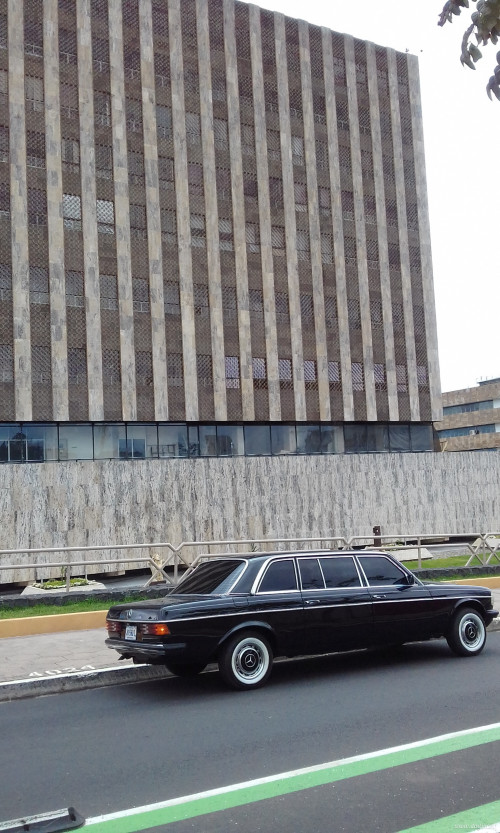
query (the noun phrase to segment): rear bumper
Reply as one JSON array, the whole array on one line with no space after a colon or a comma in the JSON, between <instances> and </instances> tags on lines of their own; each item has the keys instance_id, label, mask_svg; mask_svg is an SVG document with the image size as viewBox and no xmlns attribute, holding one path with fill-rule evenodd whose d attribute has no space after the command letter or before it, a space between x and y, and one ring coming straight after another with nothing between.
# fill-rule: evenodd
<instances>
[{"instance_id":1,"label":"rear bumper","mask_svg":"<svg viewBox=\"0 0 500 833\"><path fill-rule=\"evenodd\" d=\"M160 660L165 660L169 657L184 654L186 647L186 643L173 643L169 644L159 643L140 643L123 640L113 639L108 638L104 641L108 648L116 650L124 658L133 658L141 660L146 663L150 662L154 663Z\"/></svg>"}]
</instances>

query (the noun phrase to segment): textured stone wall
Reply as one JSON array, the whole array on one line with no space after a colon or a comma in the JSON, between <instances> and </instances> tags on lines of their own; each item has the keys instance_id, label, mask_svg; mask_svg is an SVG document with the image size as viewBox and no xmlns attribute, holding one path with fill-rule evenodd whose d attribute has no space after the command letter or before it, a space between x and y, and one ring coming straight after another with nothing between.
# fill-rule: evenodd
<instances>
[{"instance_id":1,"label":"textured stone wall","mask_svg":"<svg viewBox=\"0 0 500 833\"><path fill-rule=\"evenodd\" d=\"M0 467L0 549L172 542L281 536L371 535L374 524L381 525L383 534L433 534L500 531L500 453L491 453L345 455L316 457L303 456L217 459L48 463L37 465L4 465ZM16 575L4 572L0 582L28 580L33 578L25 571ZM26 564L34 561L32 556L15 556ZM12 562L12 556L0 556L4 564ZM104 552L97 556L109 561L109 556ZM43 556L45 562L58 558Z\"/></svg>"}]
</instances>

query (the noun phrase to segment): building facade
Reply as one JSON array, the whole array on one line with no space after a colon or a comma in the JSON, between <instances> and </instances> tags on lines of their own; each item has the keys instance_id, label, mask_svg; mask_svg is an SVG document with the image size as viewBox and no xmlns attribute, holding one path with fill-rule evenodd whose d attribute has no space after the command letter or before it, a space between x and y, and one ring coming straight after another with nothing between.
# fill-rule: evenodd
<instances>
[{"instance_id":1,"label":"building facade","mask_svg":"<svg viewBox=\"0 0 500 833\"><path fill-rule=\"evenodd\" d=\"M436 426L442 450L447 451L464 451L494 449L500 449L500 378L480 381L477 387L464 389L443 393L443 418Z\"/></svg>"},{"instance_id":2,"label":"building facade","mask_svg":"<svg viewBox=\"0 0 500 833\"><path fill-rule=\"evenodd\" d=\"M0 458L2 462L135 457L432 450L432 423L442 416L417 58L232 0L0 0Z\"/></svg>"}]
</instances>

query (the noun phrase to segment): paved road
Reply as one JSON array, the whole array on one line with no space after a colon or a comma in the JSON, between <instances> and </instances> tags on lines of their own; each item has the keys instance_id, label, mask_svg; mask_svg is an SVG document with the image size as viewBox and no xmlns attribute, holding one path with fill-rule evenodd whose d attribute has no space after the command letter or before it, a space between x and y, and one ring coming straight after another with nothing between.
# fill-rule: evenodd
<instances>
[{"instance_id":1,"label":"paved road","mask_svg":"<svg viewBox=\"0 0 500 833\"><path fill-rule=\"evenodd\" d=\"M500 660L500 633L490 633L487 648L478 658L459 659L451 655L444 641L407 646L401 654L360 653L277 664L267 688L242 694L224 689L217 674L207 673L192 681L175 679L58 695L0 704L0 821L72 805L88 818L97 816L303 768L456 732L500 722L498 675ZM486 742L463 749L463 738L444 754L432 753L429 759L404 757L372 772L356 771L352 778L343 764L344 781L310 785L308 789L229 809L219 806L217 813L167 825L169 833L230 831L280 833L345 831L349 833L396 833L444 816L500 800L497 760L500 753L500 731ZM125 828L121 820L113 831L146 829L135 826ZM468 831L481 828L468 822Z\"/></svg>"}]
</instances>

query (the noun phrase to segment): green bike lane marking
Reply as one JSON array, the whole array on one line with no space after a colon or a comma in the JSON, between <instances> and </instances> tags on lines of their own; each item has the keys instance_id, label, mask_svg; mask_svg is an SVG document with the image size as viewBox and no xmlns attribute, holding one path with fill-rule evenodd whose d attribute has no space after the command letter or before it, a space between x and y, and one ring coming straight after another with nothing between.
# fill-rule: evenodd
<instances>
[{"instance_id":1,"label":"green bike lane marking","mask_svg":"<svg viewBox=\"0 0 500 833\"><path fill-rule=\"evenodd\" d=\"M464 730L390 748L249 781L168 800L158 803L91 818L86 821L85 828L92 828L92 833L134 833L167 824L268 799L415 762L500 740L500 722L486 726ZM454 828L426 829L424 824L421 829L427 833L449 833Z\"/></svg>"},{"instance_id":2,"label":"green bike lane marking","mask_svg":"<svg viewBox=\"0 0 500 833\"><path fill-rule=\"evenodd\" d=\"M463 831L470 833L500 833L500 801L497 801L483 805L426 823L398 832L401 833L449 833Z\"/></svg>"}]
</instances>

